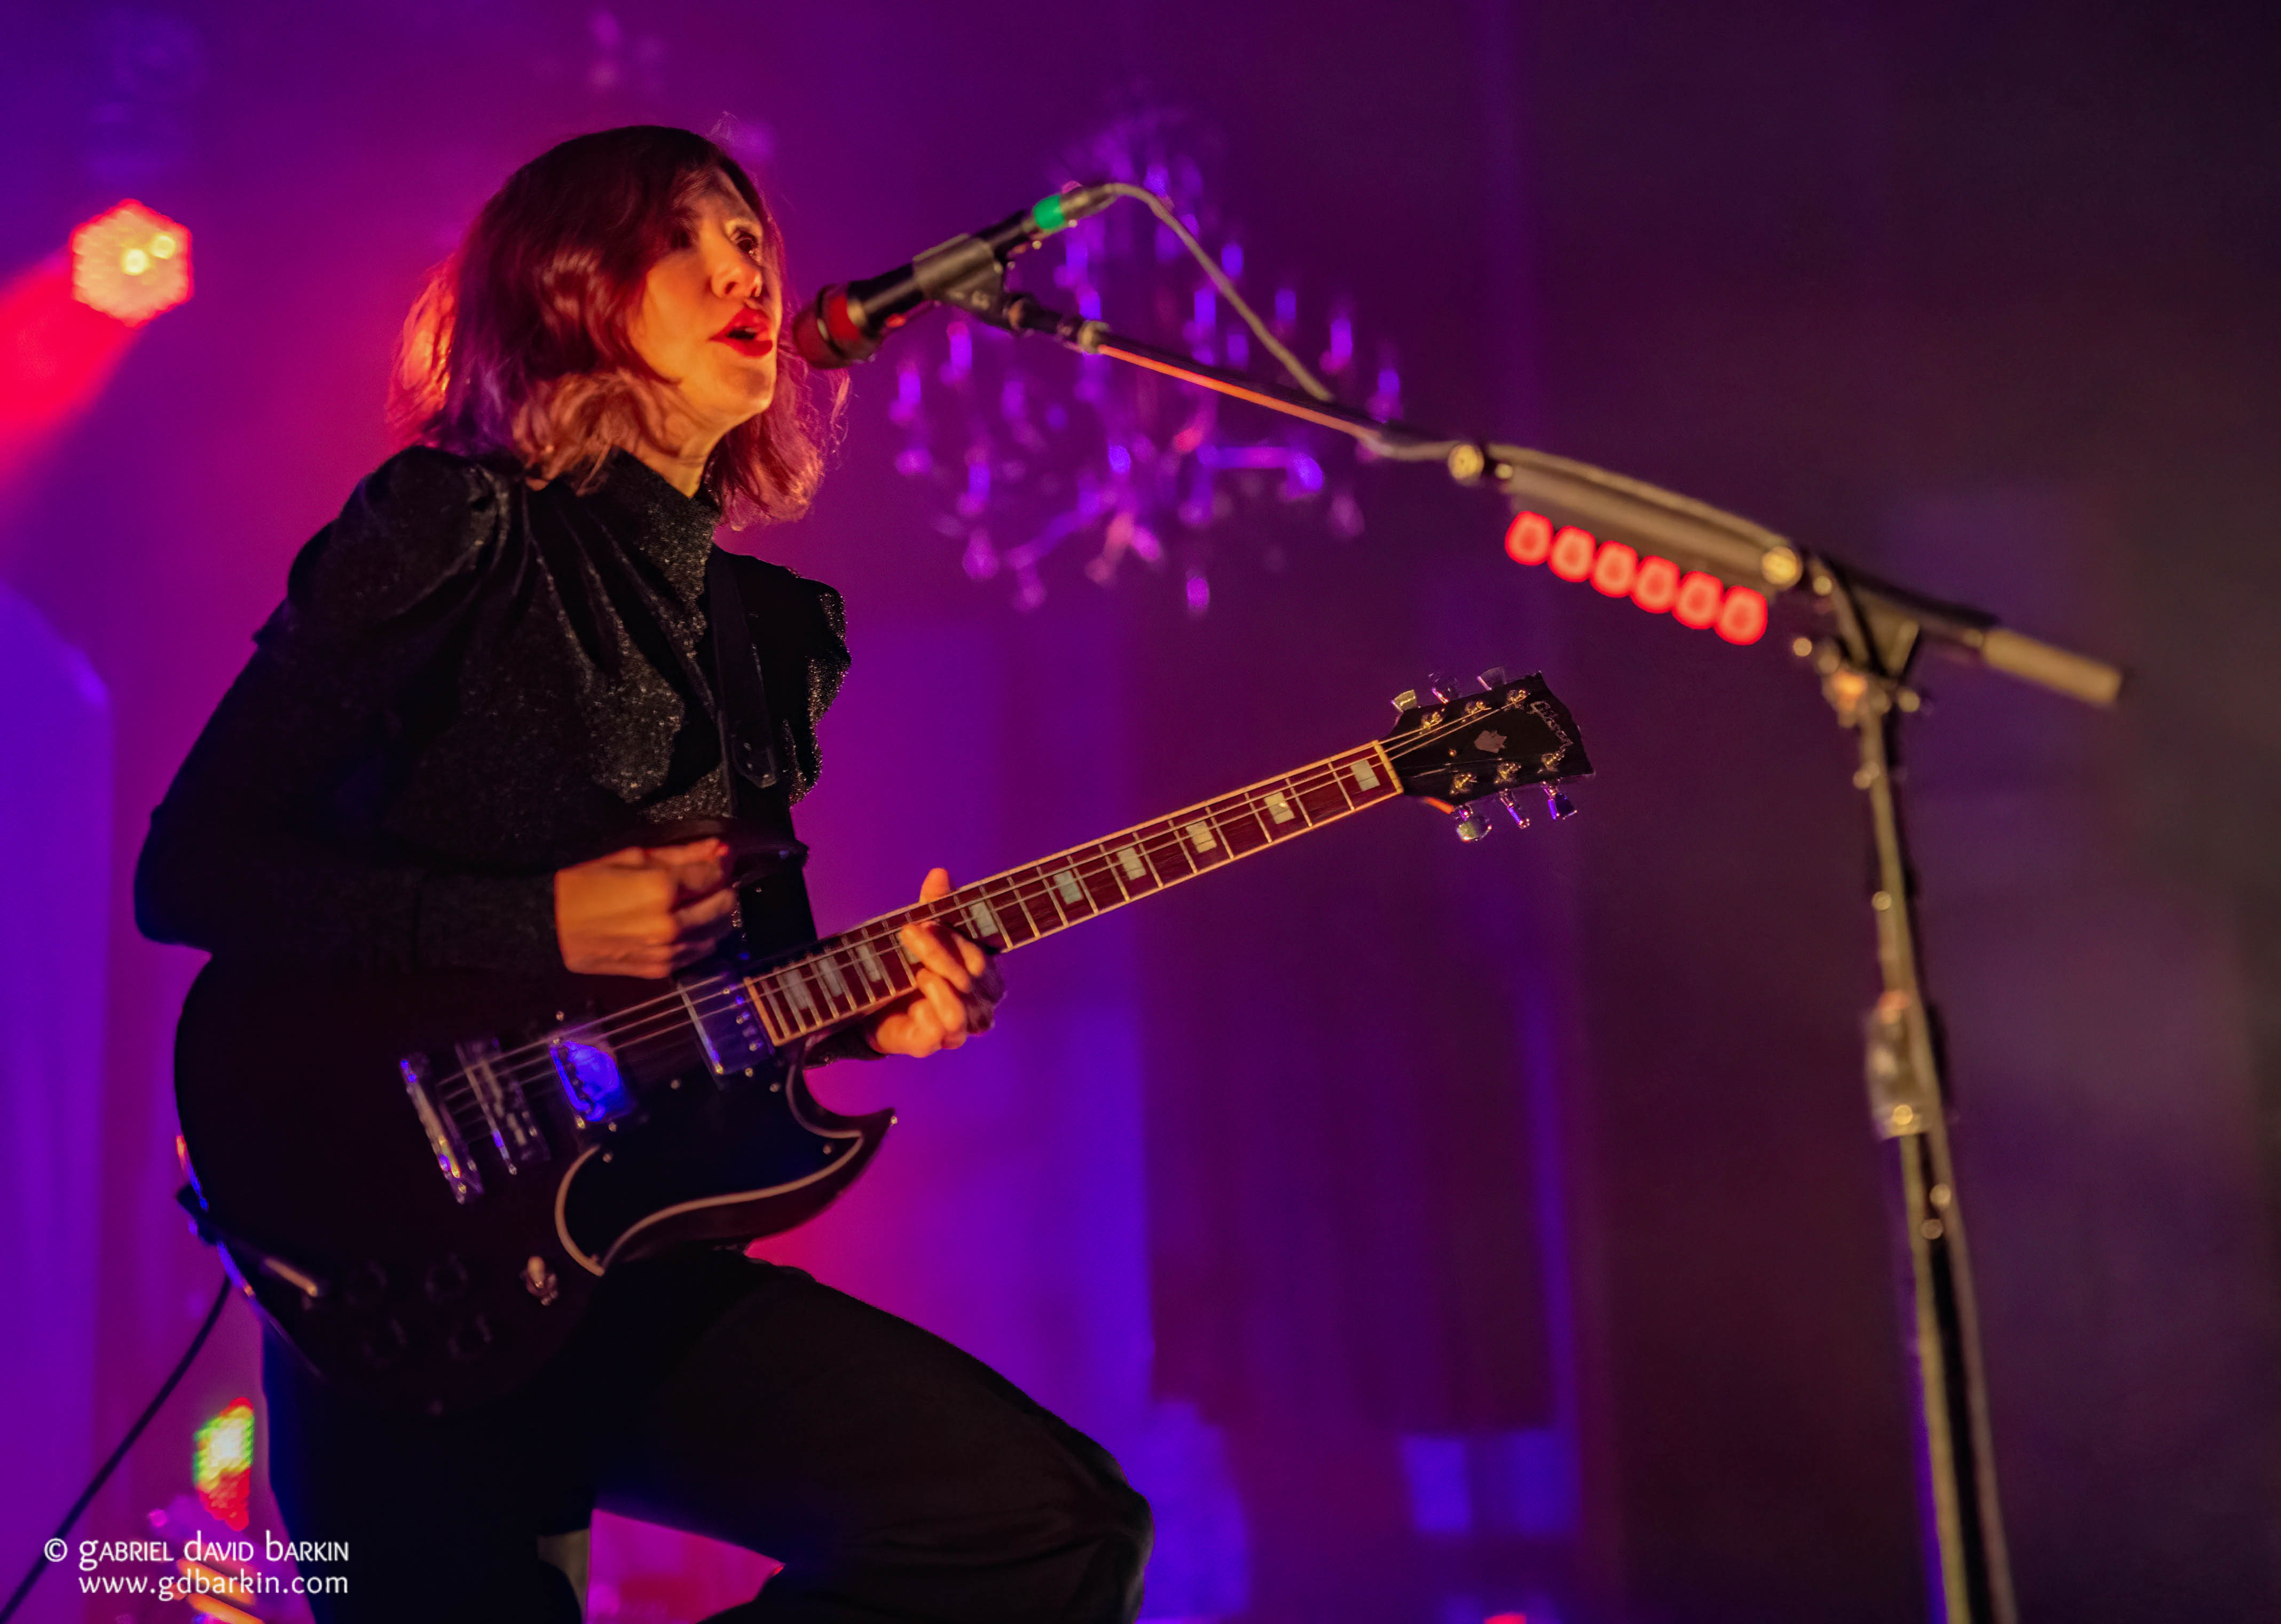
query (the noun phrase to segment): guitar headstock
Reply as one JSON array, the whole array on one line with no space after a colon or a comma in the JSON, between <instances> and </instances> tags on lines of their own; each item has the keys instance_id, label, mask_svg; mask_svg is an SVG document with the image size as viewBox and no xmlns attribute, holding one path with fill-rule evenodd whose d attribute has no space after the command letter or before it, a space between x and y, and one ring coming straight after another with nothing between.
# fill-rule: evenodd
<instances>
[{"instance_id":1,"label":"guitar headstock","mask_svg":"<svg viewBox=\"0 0 2281 1624\"><path fill-rule=\"evenodd\" d=\"M1558 785L1592 772L1574 718L1536 673L1511 680L1500 668L1483 673L1474 692L1458 692L1457 684L1439 677L1394 700L1401 718L1380 742L1403 792L1452 812L1461 840L1478 840L1491 826L1481 816L1482 803L1495 802L1525 828L1529 821L1518 792L1540 785L1556 822L1575 811Z\"/></svg>"}]
</instances>

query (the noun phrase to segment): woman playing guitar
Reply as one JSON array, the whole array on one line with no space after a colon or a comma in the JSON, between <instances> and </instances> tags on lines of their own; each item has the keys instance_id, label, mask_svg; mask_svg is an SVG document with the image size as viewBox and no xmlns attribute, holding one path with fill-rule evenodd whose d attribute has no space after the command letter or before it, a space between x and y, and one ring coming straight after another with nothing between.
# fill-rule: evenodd
<instances>
[{"instance_id":1,"label":"woman playing guitar","mask_svg":"<svg viewBox=\"0 0 2281 1624\"><path fill-rule=\"evenodd\" d=\"M788 808L816 777L816 723L847 668L836 592L746 558L731 566L772 719L762 731L721 701L708 586L716 524L797 516L819 480L823 426L804 365L783 347L784 251L777 225L743 169L708 140L646 126L573 139L522 167L486 205L408 327L400 403L416 443L371 474L293 563L287 593L153 817L135 887L143 931L230 960L397 972L442 969L663 978L715 952L738 924L765 950L812 934L796 873L748 879L734 825L690 839L692 822L749 813L788 850ZM971 1357L898 1319L733 1249L693 1248L610 1268L569 1347L507 1397L452 1415L414 1418L369 1406L319 1378L273 1330L264 1342L272 1481L295 1539L349 1542L349 1595L309 1598L321 1620L574 1620L581 1615L584 1529L594 1505L750 1546L786 1565L733 1620L1094 1624L1137 1615L1148 1511L1105 1452ZM955 932L922 923L904 932L916 991L808 1057L931 1055L987 1029L1002 987L989 956ZM938 868L921 898L948 892Z\"/></svg>"}]
</instances>

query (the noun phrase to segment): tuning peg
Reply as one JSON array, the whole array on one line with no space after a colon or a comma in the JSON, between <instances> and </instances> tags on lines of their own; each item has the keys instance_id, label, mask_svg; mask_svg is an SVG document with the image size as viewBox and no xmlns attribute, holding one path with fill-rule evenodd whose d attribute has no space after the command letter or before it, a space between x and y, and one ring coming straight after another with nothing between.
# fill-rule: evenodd
<instances>
[{"instance_id":1,"label":"tuning peg","mask_svg":"<svg viewBox=\"0 0 2281 1624\"><path fill-rule=\"evenodd\" d=\"M1396 696L1392 702L1398 713L1404 713L1418 708L1419 702L1419 692L1413 689L1403 692Z\"/></svg>"},{"instance_id":2,"label":"tuning peg","mask_svg":"<svg viewBox=\"0 0 2281 1624\"><path fill-rule=\"evenodd\" d=\"M1471 805L1455 808L1452 814L1458 836L1462 842L1471 844L1484 839L1492 827Z\"/></svg>"},{"instance_id":3,"label":"tuning peg","mask_svg":"<svg viewBox=\"0 0 2281 1624\"><path fill-rule=\"evenodd\" d=\"M1499 792L1496 799L1512 817L1518 827L1525 829L1530 826L1530 819L1522 810L1512 789Z\"/></svg>"},{"instance_id":4,"label":"tuning peg","mask_svg":"<svg viewBox=\"0 0 2281 1624\"><path fill-rule=\"evenodd\" d=\"M1558 785L1547 784L1542 786L1546 798L1550 815L1554 821L1561 821L1575 816L1578 810Z\"/></svg>"},{"instance_id":5,"label":"tuning peg","mask_svg":"<svg viewBox=\"0 0 2281 1624\"><path fill-rule=\"evenodd\" d=\"M1510 679L1504 669L1501 667L1492 667L1481 673L1478 679L1483 692L1488 692L1505 685Z\"/></svg>"},{"instance_id":6,"label":"tuning peg","mask_svg":"<svg viewBox=\"0 0 2281 1624\"><path fill-rule=\"evenodd\" d=\"M1429 674L1425 692L1437 703L1446 703L1458 693L1458 686L1454 680L1439 673Z\"/></svg>"}]
</instances>

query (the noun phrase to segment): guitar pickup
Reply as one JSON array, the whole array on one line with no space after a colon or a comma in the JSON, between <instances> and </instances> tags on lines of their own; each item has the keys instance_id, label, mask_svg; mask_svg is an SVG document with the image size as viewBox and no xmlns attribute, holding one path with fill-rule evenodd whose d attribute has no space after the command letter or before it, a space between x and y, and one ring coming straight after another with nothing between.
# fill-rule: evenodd
<instances>
[{"instance_id":1,"label":"guitar pickup","mask_svg":"<svg viewBox=\"0 0 2281 1624\"><path fill-rule=\"evenodd\" d=\"M726 1087L731 1078L748 1075L772 1054L756 1008L741 978L732 973L716 973L677 982L677 990L700 1040L708 1068L720 1086Z\"/></svg>"},{"instance_id":2,"label":"guitar pickup","mask_svg":"<svg viewBox=\"0 0 2281 1624\"><path fill-rule=\"evenodd\" d=\"M550 1152L518 1080L501 1074L496 1064L499 1051L496 1040L482 1039L456 1044L455 1053L498 1154L510 1173L549 1159Z\"/></svg>"}]
</instances>

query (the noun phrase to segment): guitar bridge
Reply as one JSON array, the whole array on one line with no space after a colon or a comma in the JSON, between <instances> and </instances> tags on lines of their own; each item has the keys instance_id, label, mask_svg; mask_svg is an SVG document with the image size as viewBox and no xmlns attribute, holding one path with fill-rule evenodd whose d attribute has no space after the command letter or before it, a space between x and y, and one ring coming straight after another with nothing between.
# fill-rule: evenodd
<instances>
[{"instance_id":1,"label":"guitar bridge","mask_svg":"<svg viewBox=\"0 0 2281 1624\"><path fill-rule=\"evenodd\" d=\"M456 1119L431 1096L426 1056L414 1054L399 1060L399 1071L406 1090L455 1202L463 1205L483 1195L481 1175L469 1155Z\"/></svg>"}]
</instances>

